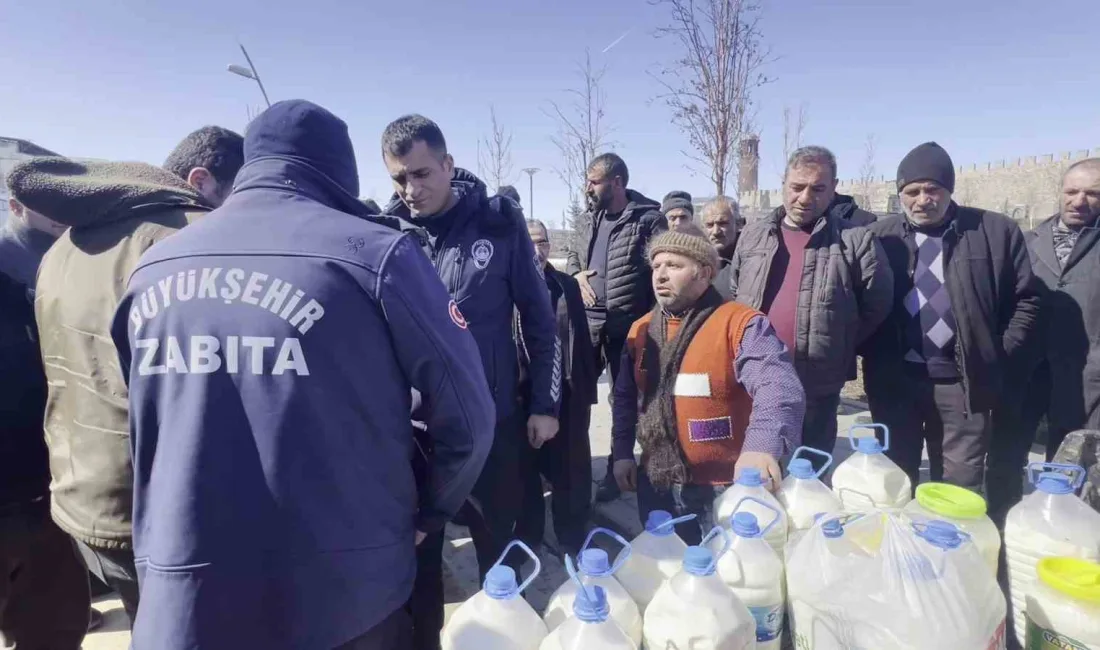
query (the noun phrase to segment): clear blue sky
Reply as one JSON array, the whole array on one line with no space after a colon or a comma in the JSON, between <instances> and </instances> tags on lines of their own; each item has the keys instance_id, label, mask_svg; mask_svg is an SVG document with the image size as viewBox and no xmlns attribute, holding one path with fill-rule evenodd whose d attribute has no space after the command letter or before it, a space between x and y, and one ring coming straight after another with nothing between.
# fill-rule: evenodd
<instances>
[{"instance_id":1,"label":"clear blue sky","mask_svg":"<svg viewBox=\"0 0 1100 650\"><path fill-rule=\"evenodd\" d=\"M686 170L682 139L661 102L650 101L660 89L647 73L676 55L670 43L652 37L666 10L642 0L561 1L507 0L377 2L219 0L89 3L72 0L0 1L0 48L4 53L3 92L0 96L0 135L25 138L67 155L160 162L188 131L210 122L243 131L248 108L262 103L254 83L225 72L226 63L242 62L236 39L247 45L273 99L304 97L324 105L349 123L359 160L362 195L385 199L392 192L379 155L378 138L385 123L404 112L421 112L441 123L458 164L475 170L477 140L488 132L490 103L514 136L515 180L527 202L526 178L519 179L521 166L542 167L535 179L536 216L558 221L566 201L565 189L549 170L560 162L549 137L555 128L542 109L574 84L575 64L590 47L598 63L607 64L608 112L618 149L630 165L633 187L658 200L670 188L706 195L713 193L706 178ZM1100 146L1100 69L1097 52L1098 0L762 0L765 6L764 35L779 59L766 70L776 80L758 93L762 139L761 185L775 187L781 168L782 107L806 103L810 115L805 141L830 146L839 155L841 179L858 176L866 134L875 133L878 142L877 173L891 177L902 154L920 142L934 138L948 149L957 165ZM605 55L599 52L629 29L629 35Z\"/></svg>"}]
</instances>

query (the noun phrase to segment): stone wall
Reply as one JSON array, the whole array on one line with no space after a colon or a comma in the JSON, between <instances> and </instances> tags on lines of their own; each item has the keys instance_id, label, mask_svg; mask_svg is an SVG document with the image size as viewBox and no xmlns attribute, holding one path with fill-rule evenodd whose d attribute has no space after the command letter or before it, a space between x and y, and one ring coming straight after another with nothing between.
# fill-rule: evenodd
<instances>
[{"instance_id":1,"label":"stone wall","mask_svg":"<svg viewBox=\"0 0 1100 650\"><path fill-rule=\"evenodd\" d=\"M1033 156L957 167L954 198L959 204L998 211L1014 217L1025 227L1057 212L1061 177L1065 169L1074 162L1089 157L1100 157L1100 148L1051 155ZM866 184L859 180L842 180L838 185L838 192L855 196L861 207L877 213L895 213L900 211L894 180L881 176L872 183ZM749 213L763 212L782 205L782 197L779 189L742 193L740 199L743 210Z\"/></svg>"}]
</instances>

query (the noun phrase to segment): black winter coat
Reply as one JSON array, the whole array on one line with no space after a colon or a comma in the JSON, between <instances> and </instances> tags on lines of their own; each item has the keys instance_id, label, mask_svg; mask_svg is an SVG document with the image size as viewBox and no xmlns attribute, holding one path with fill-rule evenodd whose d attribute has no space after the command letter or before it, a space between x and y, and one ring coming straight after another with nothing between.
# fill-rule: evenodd
<instances>
[{"instance_id":1,"label":"black winter coat","mask_svg":"<svg viewBox=\"0 0 1100 650\"><path fill-rule=\"evenodd\" d=\"M610 235L609 242L606 283L607 329L620 331L624 337L631 324L650 310L655 303L652 286L651 271L646 254L649 242L655 235L668 230L667 220L660 212L660 204L632 190L627 190L629 202ZM585 216L591 225L591 232L583 259L577 251L569 251L566 271L571 275L587 270L597 235L598 213L591 213Z\"/></svg>"},{"instance_id":2,"label":"black winter coat","mask_svg":"<svg viewBox=\"0 0 1100 650\"><path fill-rule=\"evenodd\" d=\"M944 236L945 280L957 325L956 356L971 412L987 412L995 407L1004 390L1016 391L1027 378L1021 368L1038 342L1037 333L1042 287L1032 270L1023 233L1017 224L1004 215L951 204L949 217L954 219ZM864 362L864 382L869 399L892 399L901 391L906 391L903 358L907 350L905 330L909 316L903 302L912 288L915 262L915 231L904 216L894 216L877 221L868 227L879 238L893 272L894 282L894 309L877 331L860 349Z\"/></svg>"}]
</instances>

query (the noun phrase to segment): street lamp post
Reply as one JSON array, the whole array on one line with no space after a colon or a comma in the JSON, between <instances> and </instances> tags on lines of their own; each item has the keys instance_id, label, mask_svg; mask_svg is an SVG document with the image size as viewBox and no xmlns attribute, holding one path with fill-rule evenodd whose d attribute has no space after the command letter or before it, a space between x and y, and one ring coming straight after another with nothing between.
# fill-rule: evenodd
<instances>
[{"instance_id":1,"label":"street lamp post","mask_svg":"<svg viewBox=\"0 0 1100 650\"><path fill-rule=\"evenodd\" d=\"M534 219L533 186L533 175L541 170L538 168L525 168L521 170L529 175L529 202L530 218Z\"/></svg>"},{"instance_id":2,"label":"street lamp post","mask_svg":"<svg viewBox=\"0 0 1100 650\"><path fill-rule=\"evenodd\" d=\"M258 73L245 47L241 43L240 47L248 64L247 68L243 66L235 64L231 64L227 67L228 71L239 76L256 81L267 105L270 109L271 104L265 89Z\"/></svg>"}]
</instances>

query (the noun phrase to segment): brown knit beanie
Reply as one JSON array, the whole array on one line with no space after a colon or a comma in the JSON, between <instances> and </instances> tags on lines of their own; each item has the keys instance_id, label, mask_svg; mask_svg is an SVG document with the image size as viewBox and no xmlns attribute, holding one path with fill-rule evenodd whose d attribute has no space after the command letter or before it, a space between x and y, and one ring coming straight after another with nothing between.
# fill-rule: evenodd
<instances>
[{"instance_id":1,"label":"brown knit beanie","mask_svg":"<svg viewBox=\"0 0 1100 650\"><path fill-rule=\"evenodd\" d=\"M682 255L695 261L702 266L709 267L713 270L717 271L720 261L717 251L714 246L706 237L700 228L695 223L686 224L676 231L668 231L657 236L651 241L648 251L648 258L651 264L657 253L666 252Z\"/></svg>"}]
</instances>

